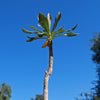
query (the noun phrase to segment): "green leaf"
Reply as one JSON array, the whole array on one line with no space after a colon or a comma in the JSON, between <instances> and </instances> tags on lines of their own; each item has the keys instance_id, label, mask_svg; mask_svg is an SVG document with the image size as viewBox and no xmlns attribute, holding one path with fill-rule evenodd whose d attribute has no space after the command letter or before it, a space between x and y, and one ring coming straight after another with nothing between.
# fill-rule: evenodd
<instances>
[{"instance_id":1,"label":"green leaf","mask_svg":"<svg viewBox=\"0 0 100 100\"><path fill-rule=\"evenodd\" d=\"M61 33L65 32L67 30L63 30L64 25L63 27L62 25L62 27L58 29L58 30L51 33L52 38L53 37L58 34Z\"/></svg>"},{"instance_id":2,"label":"green leaf","mask_svg":"<svg viewBox=\"0 0 100 100\"><path fill-rule=\"evenodd\" d=\"M26 33L30 34L35 33L38 35L38 34L42 34L41 33L34 31L34 32L23 29L21 30L25 33Z\"/></svg>"},{"instance_id":3,"label":"green leaf","mask_svg":"<svg viewBox=\"0 0 100 100\"><path fill-rule=\"evenodd\" d=\"M44 28L46 32L48 32L49 35L49 23L47 18L44 14L40 13L39 14L38 18L39 22L43 28Z\"/></svg>"},{"instance_id":4,"label":"green leaf","mask_svg":"<svg viewBox=\"0 0 100 100\"><path fill-rule=\"evenodd\" d=\"M38 26L38 27L42 28L43 32L47 32L46 31L39 23Z\"/></svg>"},{"instance_id":5,"label":"green leaf","mask_svg":"<svg viewBox=\"0 0 100 100\"><path fill-rule=\"evenodd\" d=\"M55 31L54 34L57 34L65 32L67 30L57 30L59 31Z\"/></svg>"},{"instance_id":6,"label":"green leaf","mask_svg":"<svg viewBox=\"0 0 100 100\"><path fill-rule=\"evenodd\" d=\"M26 41L29 42L39 39L46 39L48 38L40 37L34 37L26 36L30 39Z\"/></svg>"},{"instance_id":7,"label":"green leaf","mask_svg":"<svg viewBox=\"0 0 100 100\"><path fill-rule=\"evenodd\" d=\"M67 30L59 30L54 33L57 34L65 32Z\"/></svg>"},{"instance_id":8,"label":"green leaf","mask_svg":"<svg viewBox=\"0 0 100 100\"><path fill-rule=\"evenodd\" d=\"M42 31L32 26L28 25L29 27L39 32L43 32Z\"/></svg>"},{"instance_id":9,"label":"green leaf","mask_svg":"<svg viewBox=\"0 0 100 100\"><path fill-rule=\"evenodd\" d=\"M21 30L24 32L30 34L34 33L38 35L40 37L44 36L48 37L47 33L46 32L42 32L40 33L36 31L34 31L34 32L23 29Z\"/></svg>"},{"instance_id":10,"label":"green leaf","mask_svg":"<svg viewBox=\"0 0 100 100\"><path fill-rule=\"evenodd\" d=\"M23 29L21 30L25 33L30 33L28 34L34 33L32 31L28 31L28 30Z\"/></svg>"},{"instance_id":11,"label":"green leaf","mask_svg":"<svg viewBox=\"0 0 100 100\"><path fill-rule=\"evenodd\" d=\"M68 32L75 30L78 25L77 23L72 29L66 30Z\"/></svg>"},{"instance_id":12,"label":"green leaf","mask_svg":"<svg viewBox=\"0 0 100 100\"><path fill-rule=\"evenodd\" d=\"M67 30L60 30L56 31L52 33L52 37L56 36L57 34L65 32Z\"/></svg>"},{"instance_id":13,"label":"green leaf","mask_svg":"<svg viewBox=\"0 0 100 100\"><path fill-rule=\"evenodd\" d=\"M55 34L62 33L61 31L62 31L64 26L60 27L57 31L51 32L52 36Z\"/></svg>"},{"instance_id":14,"label":"green leaf","mask_svg":"<svg viewBox=\"0 0 100 100\"><path fill-rule=\"evenodd\" d=\"M80 34L70 33L66 33L64 34L55 35L53 38L54 39L56 37L62 36L66 36L70 37L79 35Z\"/></svg>"},{"instance_id":15,"label":"green leaf","mask_svg":"<svg viewBox=\"0 0 100 100\"><path fill-rule=\"evenodd\" d=\"M65 27L63 26L59 28L58 31L63 29Z\"/></svg>"},{"instance_id":16,"label":"green leaf","mask_svg":"<svg viewBox=\"0 0 100 100\"><path fill-rule=\"evenodd\" d=\"M59 12L57 17L55 19L55 23L54 24L51 32L53 32L55 29L61 17L61 12Z\"/></svg>"},{"instance_id":17,"label":"green leaf","mask_svg":"<svg viewBox=\"0 0 100 100\"><path fill-rule=\"evenodd\" d=\"M71 32L72 33L66 33L63 35L70 37L79 35L80 34L76 34Z\"/></svg>"},{"instance_id":18,"label":"green leaf","mask_svg":"<svg viewBox=\"0 0 100 100\"><path fill-rule=\"evenodd\" d=\"M61 34L53 36L53 40L55 37L64 36L64 34Z\"/></svg>"}]
</instances>

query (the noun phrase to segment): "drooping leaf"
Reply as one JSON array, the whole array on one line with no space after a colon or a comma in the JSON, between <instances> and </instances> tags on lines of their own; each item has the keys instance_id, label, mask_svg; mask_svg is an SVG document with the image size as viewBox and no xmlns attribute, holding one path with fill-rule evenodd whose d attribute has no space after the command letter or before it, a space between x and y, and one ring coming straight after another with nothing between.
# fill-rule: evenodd
<instances>
[{"instance_id":1,"label":"drooping leaf","mask_svg":"<svg viewBox=\"0 0 100 100\"><path fill-rule=\"evenodd\" d=\"M30 33L28 34L34 33L32 31L28 31L28 30L23 29L21 30L25 33Z\"/></svg>"},{"instance_id":2,"label":"drooping leaf","mask_svg":"<svg viewBox=\"0 0 100 100\"><path fill-rule=\"evenodd\" d=\"M40 37L34 37L26 36L30 39L26 41L29 42L39 39L46 39L48 38Z\"/></svg>"},{"instance_id":3,"label":"drooping leaf","mask_svg":"<svg viewBox=\"0 0 100 100\"><path fill-rule=\"evenodd\" d=\"M44 48L48 45L48 41L46 41L42 47L43 48Z\"/></svg>"},{"instance_id":4,"label":"drooping leaf","mask_svg":"<svg viewBox=\"0 0 100 100\"><path fill-rule=\"evenodd\" d=\"M43 28L44 28L46 32L48 32L49 35L49 23L47 18L44 14L40 13L39 14L38 18L39 22Z\"/></svg>"},{"instance_id":5,"label":"drooping leaf","mask_svg":"<svg viewBox=\"0 0 100 100\"><path fill-rule=\"evenodd\" d=\"M53 32L55 29L61 17L61 12L59 12L57 17L55 19L55 23L54 24L51 32Z\"/></svg>"},{"instance_id":6,"label":"drooping leaf","mask_svg":"<svg viewBox=\"0 0 100 100\"><path fill-rule=\"evenodd\" d=\"M39 32L43 32L42 31L30 25L28 25L29 27Z\"/></svg>"},{"instance_id":7,"label":"drooping leaf","mask_svg":"<svg viewBox=\"0 0 100 100\"><path fill-rule=\"evenodd\" d=\"M72 29L66 30L68 32L75 30L78 25L77 23Z\"/></svg>"},{"instance_id":8,"label":"drooping leaf","mask_svg":"<svg viewBox=\"0 0 100 100\"><path fill-rule=\"evenodd\" d=\"M70 37L79 35L80 34L76 34L71 32L72 33L66 33L63 35Z\"/></svg>"}]
</instances>

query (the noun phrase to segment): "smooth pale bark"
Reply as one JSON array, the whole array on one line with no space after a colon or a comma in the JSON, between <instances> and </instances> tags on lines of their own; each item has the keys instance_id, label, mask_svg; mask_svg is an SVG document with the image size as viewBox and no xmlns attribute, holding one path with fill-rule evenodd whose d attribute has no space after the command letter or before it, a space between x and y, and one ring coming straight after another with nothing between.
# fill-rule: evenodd
<instances>
[{"instance_id":1,"label":"smooth pale bark","mask_svg":"<svg viewBox=\"0 0 100 100\"><path fill-rule=\"evenodd\" d=\"M49 78L52 73L53 67L53 54L52 45L52 41L50 41L49 48L49 66L48 71L45 71L44 84L44 91L43 92L44 100L48 100L48 84Z\"/></svg>"}]
</instances>

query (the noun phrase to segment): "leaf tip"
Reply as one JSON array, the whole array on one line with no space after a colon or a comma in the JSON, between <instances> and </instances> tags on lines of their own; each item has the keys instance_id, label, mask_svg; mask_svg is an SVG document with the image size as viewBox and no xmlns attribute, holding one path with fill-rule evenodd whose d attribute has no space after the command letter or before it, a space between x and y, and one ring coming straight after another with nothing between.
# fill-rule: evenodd
<instances>
[{"instance_id":1,"label":"leaf tip","mask_svg":"<svg viewBox=\"0 0 100 100\"><path fill-rule=\"evenodd\" d=\"M61 15L61 12L59 10L58 14Z\"/></svg>"},{"instance_id":2,"label":"leaf tip","mask_svg":"<svg viewBox=\"0 0 100 100\"><path fill-rule=\"evenodd\" d=\"M48 13L47 17L51 20L51 15L52 14Z\"/></svg>"},{"instance_id":3,"label":"leaf tip","mask_svg":"<svg viewBox=\"0 0 100 100\"><path fill-rule=\"evenodd\" d=\"M26 42L31 42L30 38L29 40L26 40Z\"/></svg>"},{"instance_id":4,"label":"leaf tip","mask_svg":"<svg viewBox=\"0 0 100 100\"><path fill-rule=\"evenodd\" d=\"M23 27L21 30L24 32L24 31Z\"/></svg>"}]
</instances>

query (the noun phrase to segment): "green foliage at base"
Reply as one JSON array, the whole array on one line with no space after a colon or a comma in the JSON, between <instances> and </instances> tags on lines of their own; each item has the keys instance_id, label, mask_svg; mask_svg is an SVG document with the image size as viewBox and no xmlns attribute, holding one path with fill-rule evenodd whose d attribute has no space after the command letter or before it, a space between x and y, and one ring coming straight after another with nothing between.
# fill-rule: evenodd
<instances>
[{"instance_id":1,"label":"green foliage at base","mask_svg":"<svg viewBox=\"0 0 100 100\"><path fill-rule=\"evenodd\" d=\"M31 100L43 100L43 95L36 95L36 98L34 99L32 98Z\"/></svg>"},{"instance_id":2,"label":"green foliage at base","mask_svg":"<svg viewBox=\"0 0 100 100\"><path fill-rule=\"evenodd\" d=\"M1 86L0 91L0 100L10 100L11 96L11 87L10 86L5 84L4 82Z\"/></svg>"}]
</instances>

